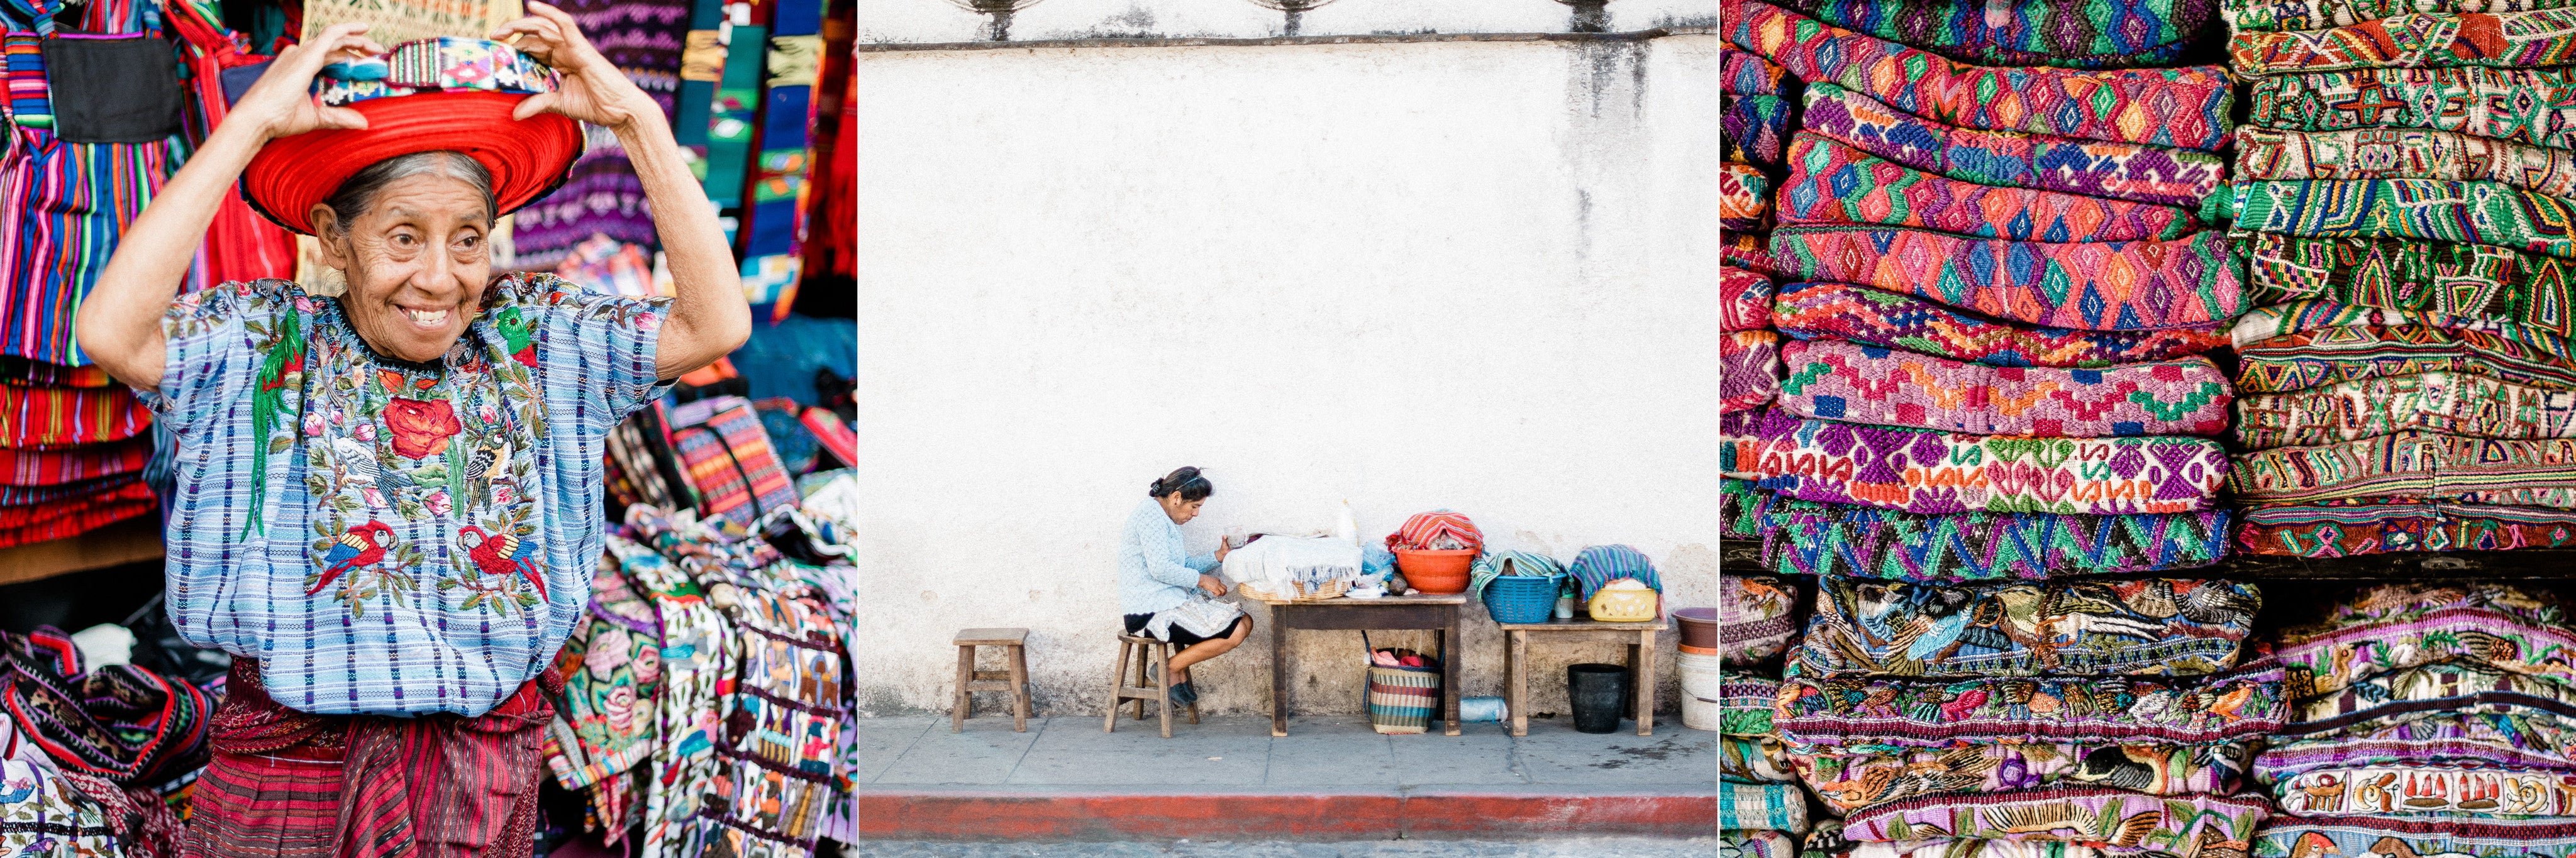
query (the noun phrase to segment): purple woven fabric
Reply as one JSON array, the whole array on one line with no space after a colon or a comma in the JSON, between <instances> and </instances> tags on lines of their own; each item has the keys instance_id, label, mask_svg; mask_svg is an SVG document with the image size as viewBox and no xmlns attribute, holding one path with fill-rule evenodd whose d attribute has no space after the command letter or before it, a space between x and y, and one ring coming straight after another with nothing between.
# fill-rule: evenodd
<instances>
[{"instance_id":1,"label":"purple woven fabric","mask_svg":"<svg viewBox=\"0 0 2576 858\"><path fill-rule=\"evenodd\" d=\"M585 125L588 147L564 186L514 215L511 237L519 268L551 267L579 243L598 233L619 241L654 246L658 239L639 177L612 134ZM673 115L690 6L685 0L564 0L560 7L573 16L595 47L655 101L667 119Z\"/></svg>"},{"instance_id":2,"label":"purple woven fabric","mask_svg":"<svg viewBox=\"0 0 2576 858\"><path fill-rule=\"evenodd\" d=\"M1778 333L1771 330L1749 330L1722 334L1720 345L1720 386L1722 411L1742 411L1769 403L1777 395L1782 374Z\"/></svg>"},{"instance_id":3,"label":"purple woven fabric","mask_svg":"<svg viewBox=\"0 0 2576 858\"><path fill-rule=\"evenodd\" d=\"M2226 451L2216 442L2201 438L2163 437L2077 439L1969 435L1801 419L1775 409L1767 413L1758 428L1761 486L1784 498L1871 506L1913 512L2183 513L2210 509L2230 467Z\"/></svg>"}]
</instances>

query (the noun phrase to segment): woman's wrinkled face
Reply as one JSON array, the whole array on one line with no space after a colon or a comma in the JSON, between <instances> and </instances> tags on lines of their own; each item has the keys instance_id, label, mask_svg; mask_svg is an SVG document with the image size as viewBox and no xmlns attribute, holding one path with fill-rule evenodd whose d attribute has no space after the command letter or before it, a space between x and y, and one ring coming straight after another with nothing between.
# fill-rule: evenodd
<instances>
[{"instance_id":1,"label":"woman's wrinkled face","mask_svg":"<svg viewBox=\"0 0 2576 858\"><path fill-rule=\"evenodd\" d=\"M414 362L435 362L461 337L478 306L490 276L489 219L482 194L465 181L441 175L416 175L392 182L377 194L370 209L348 224L339 225L327 206L317 206L312 216L322 238L324 261L345 273L349 290L339 300L356 331L378 354Z\"/></svg>"},{"instance_id":2,"label":"woman's wrinkled face","mask_svg":"<svg viewBox=\"0 0 2576 858\"><path fill-rule=\"evenodd\" d=\"M1206 500L1184 501L1179 491L1157 498L1163 508L1176 525L1184 525L1198 516Z\"/></svg>"}]
</instances>

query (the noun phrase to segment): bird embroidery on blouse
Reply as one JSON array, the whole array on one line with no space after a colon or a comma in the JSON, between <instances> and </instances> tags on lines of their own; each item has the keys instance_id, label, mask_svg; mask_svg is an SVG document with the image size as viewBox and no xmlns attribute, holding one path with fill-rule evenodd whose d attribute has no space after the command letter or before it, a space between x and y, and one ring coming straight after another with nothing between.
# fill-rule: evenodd
<instances>
[{"instance_id":1,"label":"bird embroidery on blouse","mask_svg":"<svg viewBox=\"0 0 2576 858\"><path fill-rule=\"evenodd\" d=\"M458 532L460 539L470 533L476 538L469 546L468 557L483 574L505 577L514 574L521 575L532 584L538 597L542 599L547 597L546 587L532 558L538 548L536 542L523 540L506 529L497 536L474 526L464 526Z\"/></svg>"},{"instance_id":2,"label":"bird embroidery on blouse","mask_svg":"<svg viewBox=\"0 0 2576 858\"><path fill-rule=\"evenodd\" d=\"M382 563L386 553L386 546L377 540L381 535L386 543L391 541L392 530L381 522L369 521L344 532L331 546L324 559L326 566L306 592L308 596L317 594L347 572Z\"/></svg>"}]
</instances>

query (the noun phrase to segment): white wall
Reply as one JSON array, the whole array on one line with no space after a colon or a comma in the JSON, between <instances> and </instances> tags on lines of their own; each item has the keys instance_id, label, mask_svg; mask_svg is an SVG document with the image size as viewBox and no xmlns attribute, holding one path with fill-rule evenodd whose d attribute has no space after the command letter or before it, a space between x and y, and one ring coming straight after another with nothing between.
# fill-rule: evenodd
<instances>
[{"instance_id":1,"label":"white wall","mask_svg":"<svg viewBox=\"0 0 2576 858\"><path fill-rule=\"evenodd\" d=\"M1412 513L1444 506L1470 513L1493 539L1570 557L1589 543L1630 543L1656 560L1676 606L1716 604L1716 310L1717 36L1677 35L1636 42L1496 42L861 52L858 65L860 471L874 481L861 524L862 623L878 644L856 655L861 704L876 714L947 708L956 629L1025 625L1042 709L1097 713L1116 646L1115 539L1149 480L1180 464L1207 467L1218 491L1188 538L1203 551L1228 527L1325 527L1348 498L1366 536L1383 536ZM1303 711L1359 711L1357 633L1294 632L1293 704ZM1267 626L1255 642L1198 672L1213 688L1203 710L1267 711ZM1499 694L1500 635L1476 606L1465 645L1466 694ZM1562 664L1619 658L1608 640L1540 651L1536 711L1563 712Z\"/></svg>"},{"instance_id":2,"label":"white wall","mask_svg":"<svg viewBox=\"0 0 2576 858\"><path fill-rule=\"evenodd\" d=\"M1281 35L1285 15L1247 0L1044 0L1015 14L1010 34L1015 41L1112 37L1211 37L1252 38ZM1443 33L1566 32L1572 9L1556 0L1338 0L1302 16L1301 35L1439 32ZM986 17L945 0L856 0L858 39L862 42L945 42L979 40ZM1661 26L1715 26L1718 0L1612 0L1605 6L1612 30L1638 30Z\"/></svg>"}]
</instances>

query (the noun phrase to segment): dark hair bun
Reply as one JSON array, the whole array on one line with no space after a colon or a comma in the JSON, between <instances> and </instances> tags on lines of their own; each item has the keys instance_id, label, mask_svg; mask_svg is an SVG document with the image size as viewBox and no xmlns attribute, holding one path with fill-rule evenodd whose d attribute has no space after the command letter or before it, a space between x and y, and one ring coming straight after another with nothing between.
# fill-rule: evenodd
<instances>
[{"instance_id":1,"label":"dark hair bun","mask_svg":"<svg viewBox=\"0 0 2576 858\"><path fill-rule=\"evenodd\" d=\"M1180 493L1184 501L1198 501L1212 495L1212 485L1197 467L1182 467L1149 485L1149 495L1158 498Z\"/></svg>"}]
</instances>

